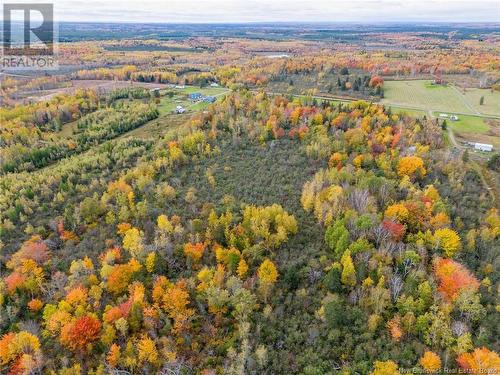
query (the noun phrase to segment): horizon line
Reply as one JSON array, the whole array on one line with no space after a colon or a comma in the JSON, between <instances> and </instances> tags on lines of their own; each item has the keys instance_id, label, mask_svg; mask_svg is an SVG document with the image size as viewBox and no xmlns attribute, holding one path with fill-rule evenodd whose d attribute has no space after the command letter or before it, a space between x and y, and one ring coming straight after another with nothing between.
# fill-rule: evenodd
<instances>
[{"instance_id":1,"label":"horizon line","mask_svg":"<svg viewBox=\"0 0 500 375\"><path fill-rule=\"evenodd\" d=\"M398 25L403 25L407 24L416 25L424 25L428 24L433 25L491 25L500 26L500 21L451 21L431 20L427 21L415 20L402 20L372 21L368 22L362 21L275 21L271 20L265 21L213 21L209 22L187 21L174 22L170 21L130 21L100 20L96 21L88 20L82 20L80 21L72 20L70 21L54 21L58 24L82 23L91 24L128 24L173 25L260 25L276 24L285 25L372 25L383 25L387 24ZM23 22L23 20L15 19L10 22ZM0 17L0 23L4 19Z\"/></svg>"}]
</instances>

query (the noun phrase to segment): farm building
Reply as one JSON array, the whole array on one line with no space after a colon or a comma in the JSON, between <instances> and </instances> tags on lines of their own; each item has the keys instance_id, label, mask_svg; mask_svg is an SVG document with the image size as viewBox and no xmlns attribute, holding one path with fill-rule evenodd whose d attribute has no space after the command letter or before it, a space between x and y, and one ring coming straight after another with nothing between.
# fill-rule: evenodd
<instances>
[{"instance_id":1,"label":"farm building","mask_svg":"<svg viewBox=\"0 0 500 375\"><path fill-rule=\"evenodd\" d=\"M449 115L445 113L440 113L439 116L440 118L447 119L449 118L451 121L458 121L459 119L457 115Z\"/></svg>"},{"instance_id":2,"label":"farm building","mask_svg":"<svg viewBox=\"0 0 500 375\"><path fill-rule=\"evenodd\" d=\"M190 100L200 100L202 98L202 94L198 92L194 92L196 93L190 93L188 96Z\"/></svg>"},{"instance_id":3,"label":"farm building","mask_svg":"<svg viewBox=\"0 0 500 375\"><path fill-rule=\"evenodd\" d=\"M206 96L203 100L208 103L214 103L216 101L216 97L214 96Z\"/></svg>"},{"instance_id":4,"label":"farm building","mask_svg":"<svg viewBox=\"0 0 500 375\"><path fill-rule=\"evenodd\" d=\"M209 85L212 87L217 87L220 85L218 84L219 83L213 82Z\"/></svg>"},{"instance_id":5,"label":"farm building","mask_svg":"<svg viewBox=\"0 0 500 375\"><path fill-rule=\"evenodd\" d=\"M479 151L483 151L490 152L493 150L493 145L489 144L478 143L474 143L474 149Z\"/></svg>"}]
</instances>

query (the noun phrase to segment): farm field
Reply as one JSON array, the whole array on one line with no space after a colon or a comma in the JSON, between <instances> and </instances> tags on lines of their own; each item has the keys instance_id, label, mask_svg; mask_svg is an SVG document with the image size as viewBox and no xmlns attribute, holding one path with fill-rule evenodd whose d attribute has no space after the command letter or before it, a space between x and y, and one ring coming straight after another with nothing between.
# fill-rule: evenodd
<instances>
[{"instance_id":1,"label":"farm field","mask_svg":"<svg viewBox=\"0 0 500 375\"><path fill-rule=\"evenodd\" d=\"M468 115L458 115L459 119L458 121L453 121L447 120L447 125L455 134L457 139L464 142L476 142L492 144L496 148L500 147L500 120L494 119L490 119L478 116ZM438 117L439 113L434 112L433 116Z\"/></svg>"},{"instance_id":2,"label":"farm field","mask_svg":"<svg viewBox=\"0 0 500 375\"><path fill-rule=\"evenodd\" d=\"M453 121L447 120L447 124L450 128L456 132L461 133L478 133L482 134L488 132L489 129L490 131L490 127L487 123L485 118L477 116L467 115L458 115L459 121ZM439 113L435 112L432 114L436 117L440 116Z\"/></svg>"},{"instance_id":3,"label":"farm field","mask_svg":"<svg viewBox=\"0 0 500 375\"><path fill-rule=\"evenodd\" d=\"M479 112L486 115L500 116L500 92L483 89L472 88L468 88L465 92L464 98L471 106ZM484 97L483 105L480 105L480 101L481 97Z\"/></svg>"},{"instance_id":4,"label":"farm field","mask_svg":"<svg viewBox=\"0 0 500 375\"><path fill-rule=\"evenodd\" d=\"M446 123L448 127L454 132L457 139L463 142L474 142L487 143L491 144L496 148L500 147L500 120L494 119L489 119L484 117L469 115L458 115L458 121L453 121L447 120ZM439 116L439 112L434 112L431 114L435 117Z\"/></svg>"},{"instance_id":5,"label":"farm field","mask_svg":"<svg viewBox=\"0 0 500 375\"><path fill-rule=\"evenodd\" d=\"M489 90L476 89L470 93L471 104L468 97L466 102L458 90L450 86L433 86L430 80L413 80L411 81L386 81L384 84L384 98L380 101L385 104L389 104L416 109L450 112L456 113L473 114L480 110L475 108L472 103L472 98L477 96L477 106L479 106L479 99L482 94L487 97ZM495 105L491 104L492 109L488 109L488 112L494 111Z\"/></svg>"}]
</instances>

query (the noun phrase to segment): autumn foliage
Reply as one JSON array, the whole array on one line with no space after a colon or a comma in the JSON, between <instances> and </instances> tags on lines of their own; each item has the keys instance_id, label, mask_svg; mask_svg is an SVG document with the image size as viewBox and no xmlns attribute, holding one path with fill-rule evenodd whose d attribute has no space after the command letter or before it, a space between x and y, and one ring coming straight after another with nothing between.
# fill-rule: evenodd
<instances>
[{"instance_id":1,"label":"autumn foliage","mask_svg":"<svg viewBox=\"0 0 500 375\"><path fill-rule=\"evenodd\" d=\"M498 354L484 347L482 348L476 348L473 352L469 353L462 353L457 357L457 361L460 367L465 370L472 374L476 375L483 374L498 374L500 371L500 358Z\"/></svg>"},{"instance_id":2,"label":"autumn foliage","mask_svg":"<svg viewBox=\"0 0 500 375\"><path fill-rule=\"evenodd\" d=\"M450 258L454 256L456 252L460 249L461 245L461 241L459 236L456 231L454 231L448 228L443 228L435 231L434 235L438 245L443 251L444 255Z\"/></svg>"},{"instance_id":3,"label":"autumn foliage","mask_svg":"<svg viewBox=\"0 0 500 375\"><path fill-rule=\"evenodd\" d=\"M90 344L98 339L101 331L101 322L97 319L88 315L80 317L64 326L61 332L61 343L72 351L80 351L84 352L88 350Z\"/></svg>"},{"instance_id":4,"label":"autumn foliage","mask_svg":"<svg viewBox=\"0 0 500 375\"><path fill-rule=\"evenodd\" d=\"M455 300L458 296L460 292L467 289L472 290L477 290L479 286L479 283L475 277L461 264L450 259L442 258L437 258L434 262L434 273L439 283L439 290L445 299L449 301Z\"/></svg>"},{"instance_id":5,"label":"autumn foliage","mask_svg":"<svg viewBox=\"0 0 500 375\"><path fill-rule=\"evenodd\" d=\"M420 176L424 176L426 173L426 169L425 169L423 160L417 156L405 156L400 159L398 163L397 171L400 176L406 176L413 177L417 175Z\"/></svg>"},{"instance_id":6,"label":"autumn foliage","mask_svg":"<svg viewBox=\"0 0 500 375\"><path fill-rule=\"evenodd\" d=\"M420 365L427 371L433 373L438 371L441 367L441 361L439 356L435 353L430 351L426 351L419 361Z\"/></svg>"},{"instance_id":7,"label":"autumn foliage","mask_svg":"<svg viewBox=\"0 0 500 375\"><path fill-rule=\"evenodd\" d=\"M196 243L194 244L190 243L186 243L184 247L184 254L194 262L198 262L201 258L203 255L206 245L203 243Z\"/></svg>"}]
</instances>

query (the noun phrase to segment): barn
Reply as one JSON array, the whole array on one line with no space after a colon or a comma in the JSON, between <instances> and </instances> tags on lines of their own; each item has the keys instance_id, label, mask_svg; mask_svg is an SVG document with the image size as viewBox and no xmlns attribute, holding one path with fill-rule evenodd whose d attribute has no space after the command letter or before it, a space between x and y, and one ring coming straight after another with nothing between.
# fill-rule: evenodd
<instances>
[{"instance_id":1,"label":"barn","mask_svg":"<svg viewBox=\"0 0 500 375\"><path fill-rule=\"evenodd\" d=\"M479 151L483 151L490 152L493 150L493 145L489 144L477 143L474 144L474 149Z\"/></svg>"}]
</instances>

